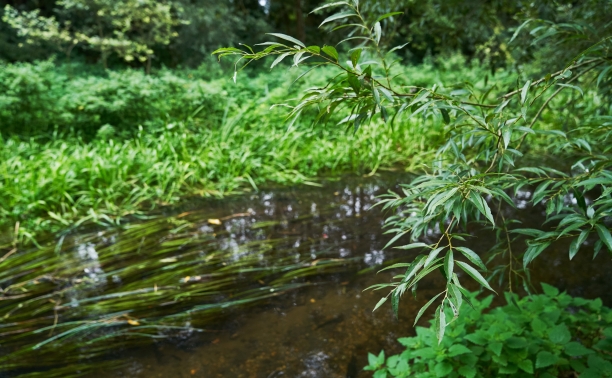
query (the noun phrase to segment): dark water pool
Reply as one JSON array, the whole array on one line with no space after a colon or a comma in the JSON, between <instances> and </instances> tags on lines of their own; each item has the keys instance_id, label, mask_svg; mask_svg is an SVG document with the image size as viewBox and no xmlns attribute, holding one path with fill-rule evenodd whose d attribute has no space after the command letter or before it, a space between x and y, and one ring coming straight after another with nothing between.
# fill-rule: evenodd
<instances>
[{"instance_id":1,"label":"dark water pool","mask_svg":"<svg viewBox=\"0 0 612 378\"><path fill-rule=\"evenodd\" d=\"M400 350L396 339L413 333L412 323L418 308L445 286L441 276L435 275L419 284L417 299L407 297L401 302L399 320L394 319L388 306L371 313L382 293L362 290L370 285L390 280L394 272L375 273L382 266L396 260L410 260L415 254L382 249L390 238L381 231L385 214L375 206L377 196L395 186L402 177L386 175L382 178L355 178L325 183L323 187L303 187L274 189L219 201L195 201L127 231L95 233L73 237L61 246L67 257L55 263L71 266L55 275L65 274L69 283L51 285L39 294L67 304L48 308L44 316L35 311L30 312L38 328L84 320L105 328L50 342L41 348L40 369L50 371L61 367L66 374L81 373L94 377L369 377L361 369L367 362L367 353L384 349L391 354ZM544 281L577 295L589 298L601 297L608 306L612 304L611 286L607 276L611 266L609 255L601 254L593 261L586 247L570 264L566 245L554 245L536 260L532 275L534 283ZM513 211L506 214L527 224L542 222L539 209ZM486 230L474 230L473 249L481 250L492 242ZM6 371L7 377L38 369L32 366ZM17 344L0 343L0 352L15 353ZM11 281L11 285L42 275L40 271ZM6 303L17 306L23 299L0 302L0 310L10 310ZM115 332L114 336L92 344L86 342L99 339L106 332ZM78 340L79 346L62 354L62 348ZM50 339L48 335L28 334L39 342ZM175 331L163 331L159 326L178 327ZM474 287L468 277L461 277L468 287ZM27 322L28 312L19 321ZM80 363L71 370L68 364Z\"/></svg>"}]
</instances>

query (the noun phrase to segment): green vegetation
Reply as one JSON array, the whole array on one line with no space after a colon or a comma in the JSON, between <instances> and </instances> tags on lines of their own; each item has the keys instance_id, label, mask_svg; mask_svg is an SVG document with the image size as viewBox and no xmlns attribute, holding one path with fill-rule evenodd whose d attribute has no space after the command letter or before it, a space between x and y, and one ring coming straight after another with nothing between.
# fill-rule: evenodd
<instances>
[{"instance_id":1,"label":"green vegetation","mask_svg":"<svg viewBox=\"0 0 612 378\"><path fill-rule=\"evenodd\" d=\"M481 77L484 86L468 81L453 85L425 87L407 77L399 77L393 68L398 62L389 53L403 49L406 44L388 48L383 37L399 12L366 14L369 8L355 0L325 4L312 12L339 7L339 12L322 21L338 30L349 30L348 37L339 44L348 47L345 53L330 45L308 45L288 35L270 32L270 42L264 42L258 52L248 46L242 49L231 47L214 51L220 57L236 57L236 72L256 60L276 57L275 64L289 57L295 66L312 65L312 71L322 68L335 70L336 76L323 87L307 89L288 114L295 118L308 109L321 109L316 121L326 121L333 116L335 109L344 109L351 114L344 119L358 130L363 123L376 119L391 124L403 115L443 121L445 141L426 166L425 172L403 187L402 193L392 193L381 203L395 212L387 219L388 232L395 234L388 246L399 240L404 242L400 249L415 249L422 252L410 262L396 264L386 269L406 269L390 283L373 285L373 289L391 289L376 305L375 310L389 299L396 314L400 299L409 290L415 292L419 281L427 275L442 271L447 288L433 298L440 300L434 316L437 337L441 343L447 325L459 316L465 292L457 273L469 276L486 289L495 291L482 273L488 270L486 262L495 262L493 274L506 279L511 290L519 288L531 293L528 265L556 240L569 240L569 260L573 258L587 239L594 239L594 255L605 249L612 253L612 235L609 230L612 207L612 138L611 118L612 24L603 14L610 11L610 1L590 1L574 7L558 7L553 17L524 20L509 42L528 29L535 40L531 43L551 57L564 60L556 72L534 59L525 67L519 66L520 74L508 90L507 75L497 78ZM505 207L517 207L511 197L532 188L530 205L545 207L546 223L529 227L504 216ZM463 245L471 236L469 224L490 228L498 240L493 250L474 250ZM543 140L562 162L545 161L540 154ZM453 313L453 320L447 321L446 312Z\"/></svg>"},{"instance_id":2,"label":"green vegetation","mask_svg":"<svg viewBox=\"0 0 612 378\"><path fill-rule=\"evenodd\" d=\"M473 295L466 297L474 307L467 306L456 321L449 324L442 342L438 343L434 323L429 328L417 327L417 336L398 340L406 349L403 353L385 358L384 351L377 355L369 354L369 365L364 369L375 371L374 378L397 377L490 377L497 376L520 377L528 376L549 377L581 376L585 378L608 377L612 375L612 342L612 311L602 305L601 299L589 300L570 296L544 283L544 294L525 297L519 300L517 294L504 293L508 304L485 312L491 305L492 295L480 301Z\"/></svg>"},{"instance_id":3,"label":"green vegetation","mask_svg":"<svg viewBox=\"0 0 612 378\"><path fill-rule=\"evenodd\" d=\"M217 196L256 189L269 183L317 185L317 177L347 173L372 174L382 169L409 170L419 174L399 192L385 195L380 206L392 213L385 224L393 245L420 253L411 260L385 268L402 270L393 281L372 287L389 290L375 308L389 301L396 314L401 298L427 276L441 272L446 285L419 313L416 319L435 307L431 329L419 328L417 338L401 339L408 349L400 356L372 358L369 368L380 376L420 373L424 376L577 373L587 376L609 370L610 311L595 301L571 298L545 286L546 295L519 298L508 293L508 305L483 314L491 300L478 301L461 284L469 276L485 289L494 291L493 279L513 292L533 293L528 265L556 241L567 241L569 261L578 253L612 251L612 29L610 0L498 1L442 0L280 1L142 0L62 0L46 2L27 1L6 5L0 26L0 209L0 298L2 347L18 352L2 355L0 362L11 371L29 373L31 364L54 368L59 354L76 365L120 345L133 345L190 328L180 323L197 308L195 320L207 325L227 307L245 305L303 285L298 278L328 272L323 267L294 262L269 253L277 242L267 240L251 245L255 252L237 262L213 246L205 265L163 256L178 249L193 257L209 236L199 234L193 223L180 217L125 226L128 220L149 217L152 212L190 197ZM62 244L76 228L94 224L127 227L120 242L94 246L99 259L84 259L92 233L73 242L87 249L72 256ZM528 206L547 215L544 224L524 225L506 215L520 196ZM101 295L94 295L95 277L82 278L83 271L94 272L101 263L123 282ZM497 243L490 249L471 243L474 227L489 229ZM173 236L141 256L142 243L159 230L169 230ZM324 260L325 267L332 271L351 261ZM266 281L261 293L242 280ZM48 232L52 242L27 251ZM212 52L224 61L220 65L205 58ZM256 265L277 258L278 266ZM224 66L226 58L236 58L233 66ZM74 297L76 309L63 302ZM73 372L53 370L60 377ZM278 72L289 61L292 69ZM120 231L103 228L102 234Z\"/></svg>"},{"instance_id":4,"label":"green vegetation","mask_svg":"<svg viewBox=\"0 0 612 378\"><path fill-rule=\"evenodd\" d=\"M337 114L327 127L313 127L312 121L318 112L305 112L303 118L288 126L283 108L270 106L295 96L298 91L321 82L328 74L322 74L319 79L290 84L300 74L297 70L273 75L256 74L236 85L228 78L211 78L210 66L188 71L164 71L148 76L133 70L67 77L68 67L56 67L50 63L5 65L0 77L0 85L6 89L0 97L0 118L4 128L0 150L0 225L6 230L13 230L19 221L19 240L29 239L43 231L61 232L87 222L118 225L126 215L139 214L190 196L215 196L257 187L267 183L314 183L317 176L350 173L370 174L381 168L401 167L411 169L418 166L440 143L441 123L436 121L399 122L393 127L373 123L356 133L334 126L344 115ZM467 71L464 59L455 56L438 69L428 64L403 69L404 73L426 84L433 84L445 80L456 81L487 69L476 66Z\"/></svg>"}]
</instances>

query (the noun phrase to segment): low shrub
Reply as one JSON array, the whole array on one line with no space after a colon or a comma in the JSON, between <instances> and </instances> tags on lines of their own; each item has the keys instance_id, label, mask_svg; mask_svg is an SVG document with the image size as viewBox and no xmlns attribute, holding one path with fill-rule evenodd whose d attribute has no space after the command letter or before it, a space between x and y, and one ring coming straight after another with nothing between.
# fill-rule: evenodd
<instances>
[{"instance_id":1,"label":"low shrub","mask_svg":"<svg viewBox=\"0 0 612 378\"><path fill-rule=\"evenodd\" d=\"M581 378L612 377L612 310L602 305L601 299L589 300L568 295L551 286L543 284L544 294L525 297L520 300L516 294L505 293L507 305L487 311L492 301L492 295L481 301L472 296L470 300L472 307L464 303L459 319L449 324L442 342L439 344L433 328L416 327L417 336L402 338L398 340L406 349L403 353L386 358L383 350L379 355L369 354L369 365L363 369L374 371L374 378L397 377L490 377L497 376L520 377L530 376L543 377L575 377L577 372Z\"/></svg>"}]
</instances>

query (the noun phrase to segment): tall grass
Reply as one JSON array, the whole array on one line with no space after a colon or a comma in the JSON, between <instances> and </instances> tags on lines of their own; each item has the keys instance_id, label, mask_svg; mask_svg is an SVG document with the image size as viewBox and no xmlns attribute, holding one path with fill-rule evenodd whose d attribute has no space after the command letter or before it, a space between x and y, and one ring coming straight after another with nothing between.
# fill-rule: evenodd
<instances>
[{"instance_id":1,"label":"tall grass","mask_svg":"<svg viewBox=\"0 0 612 378\"><path fill-rule=\"evenodd\" d=\"M377 121L365 126L357 133L336 124L343 115L326 125L312 125L317 111L306 112L292 125L284 119L285 108L270 106L279 103L291 103L303 88L322 84L331 71L293 83L300 72L294 70L259 73L255 71L241 73L237 85L228 77L218 77L220 69L208 65L196 70L175 71L163 70L149 77L138 71L92 72L81 66L56 66L49 62L34 64L4 65L0 71L0 123L0 228L5 234L16 229L19 240L29 240L44 231L59 232L88 222L119 223L125 216L146 212L163 205L173 204L187 196L218 196L242 190L255 190L266 182L285 184L313 183L317 176L350 173L366 174L400 165L407 169L414 169L441 143L441 120L397 120L393 126ZM436 66L429 64L412 67L396 66L396 71L413 84L429 86L443 82L462 82L468 77L484 76L485 67L468 64L458 56Z\"/></svg>"}]
</instances>

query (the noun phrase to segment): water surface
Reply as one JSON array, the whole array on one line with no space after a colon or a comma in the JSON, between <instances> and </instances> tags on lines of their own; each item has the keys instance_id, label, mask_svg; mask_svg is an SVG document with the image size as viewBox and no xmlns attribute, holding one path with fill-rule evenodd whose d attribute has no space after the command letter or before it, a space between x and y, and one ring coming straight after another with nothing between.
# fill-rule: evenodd
<instances>
[{"instance_id":1,"label":"water surface","mask_svg":"<svg viewBox=\"0 0 612 378\"><path fill-rule=\"evenodd\" d=\"M51 376L68 376L77 373L113 377L369 377L361 368L367 364L367 352L399 352L397 338L413 334L412 322L419 307L445 287L442 277L436 273L419 284L417 298L406 295L401 302L399 320L393 317L388 305L372 314L372 308L385 292L362 291L372 284L389 281L397 271L375 272L387 263L412 260L416 253L383 248L390 238L381 231L386 214L374 206L379 196L407 177L387 175L383 177L355 178L327 182L321 187L276 188L222 200L193 201L146 221L133 223L123 231L99 231L72 236L28 259L26 251L15 256L25 262L0 273L0 287L4 289L0 310L11 315L0 326L0 334L24 336L0 342L0 351L20 362L4 370L10 376L42 370ZM566 245L556 244L540 256L533 266L533 284L541 280L586 298L601 297L607 305L612 304L612 293L605 273L611 268L609 255L602 253L593 261L587 244L570 264ZM527 226L542 223L542 209L527 209L518 197L519 210L505 209L505 216L520 220ZM471 248L480 252L492 244L488 230L472 229ZM19 345L30 345L29 354L18 355ZM476 288L469 277L460 276L466 287ZM14 295L16 288L25 289L25 296ZM80 327L78 333L63 335Z\"/></svg>"}]
</instances>

